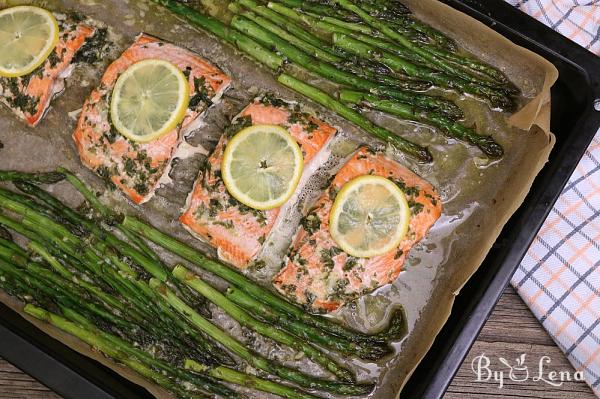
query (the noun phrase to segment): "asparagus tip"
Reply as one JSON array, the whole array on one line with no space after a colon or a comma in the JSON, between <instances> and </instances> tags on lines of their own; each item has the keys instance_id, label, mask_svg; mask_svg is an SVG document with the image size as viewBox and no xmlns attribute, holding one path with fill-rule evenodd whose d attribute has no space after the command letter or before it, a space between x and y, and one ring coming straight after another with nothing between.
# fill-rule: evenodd
<instances>
[{"instance_id":1,"label":"asparagus tip","mask_svg":"<svg viewBox=\"0 0 600 399\"><path fill-rule=\"evenodd\" d=\"M408 329L407 320L405 311L403 307L399 307L394 310L387 329L384 333L387 341L397 341L402 339L406 336Z\"/></svg>"},{"instance_id":2,"label":"asparagus tip","mask_svg":"<svg viewBox=\"0 0 600 399\"><path fill-rule=\"evenodd\" d=\"M12 241L12 236L8 230L1 226L0 227L0 238L10 241Z\"/></svg>"},{"instance_id":3,"label":"asparagus tip","mask_svg":"<svg viewBox=\"0 0 600 399\"><path fill-rule=\"evenodd\" d=\"M485 136L481 143L478 144L478 146L485 154L491 158L496 159L500 158L504 155L504 151L501 145L496 142L491 136Z\"/></svg>"}]
</instances>

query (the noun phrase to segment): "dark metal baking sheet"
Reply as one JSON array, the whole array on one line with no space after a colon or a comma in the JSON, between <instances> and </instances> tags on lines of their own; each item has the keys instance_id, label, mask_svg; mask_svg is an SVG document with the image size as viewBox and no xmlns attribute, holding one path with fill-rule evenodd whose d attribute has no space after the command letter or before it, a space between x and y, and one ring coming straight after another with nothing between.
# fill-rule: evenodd
<instances>
[{"instance_id":1,"label":"dark metal baking sheet","mask_svg":"<svg viewBox=\"0 0 600 399\"><path fill-rule=\"evenodd\" d=\"M556 135L557 141L548 163L536 179L528 197L506 226L482 265L457 297L451 316L430 350L403 391L402 398L441 398L457 371L548 214L568 181L579 160L600 127L600 112L594 108L600 106L600 58L501 0L441 0L485 23L514 42L539 54L553 63L559 69L560 77L552 91L552 132Z\"/></svg>"},{"instance_id":2,"label":"dark metal baking sheet","mask_svg":"<svg viewBox=\"0 0 600 399\"><path fill-rule=\"evenodd\" d=\"M600 126L600 112L594 110L595 99L600 98L600 59L543 25L508 5L502 0L442 0L450 5L482 21L515 42L541 55L554 63L561 73L553 92L552 115L552 130L557 137L557 143L549 162L537 179L526 201L509 222L482 266L459 295L448 323L402 393L403 398L438 398L442 396L523 256L589 143ZM93 361L84 357L41 333L9 309L0 304L0 356L24 370L66 398L124 398L128 399L147 398L149 394Z\"/></svg>"}]
</instances>

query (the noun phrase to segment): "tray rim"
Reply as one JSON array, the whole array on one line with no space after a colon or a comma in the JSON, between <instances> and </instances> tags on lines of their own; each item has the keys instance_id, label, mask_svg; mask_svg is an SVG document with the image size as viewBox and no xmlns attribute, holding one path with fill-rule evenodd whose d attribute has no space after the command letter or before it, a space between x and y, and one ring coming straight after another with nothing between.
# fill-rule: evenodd
<instances>
[{"instance_id":1,"label":"tray rim","mask_svg":"<svg viewBox=\"0 0 600 399\"><path fill-rule=\"evenodd\" d=\"M567 148L560 154L560 158L575 157L577 161L563 168L550 179L554 184L552 193L536 200L535 209L536 222L529 223L531 231L518 238L521 242L518 248L511 248L497 272L487 286L483 300L469 312L468 321L460 330L450 349L441 358L441 365L426 382L427 386L418 396L424 398L441 398L455 375L513 274L559 195L600 125L600 113L594 109L594 100L600 99L600 59L580 46L501 0L488 0L483 3L477 0L439 0L485 23L492 20L491 29L506 28L523 39L545 49L586 72L592 89L592 101L574 128L582 130L594 129L594 134L570 138ZM138 388L131 383L121 384L124 380L98 363L70 349L33 327L39 338L21 336L14 330L16 325L23 323L32 327L29 323L0 303L0 356L29 374L57 393L67 398L113 399L121 397L131 399L142 397L143 388ZM516 19L509 24L501 23L493 16L483 13L480 8L489 6L506 8ZM512 27L526 20L526 27L536 27L538 34L526 35ZM60 359L66 354L83 362L85 367L80 367ZM21 319L13 322L11 330L2 324L5 320L3 316ZM570 52L568 60L560 51L555 49L557 42ZM596 76L590 71L597 71ZM504 230L499 239L504 235Z\"/></svg>"}]
</instances>

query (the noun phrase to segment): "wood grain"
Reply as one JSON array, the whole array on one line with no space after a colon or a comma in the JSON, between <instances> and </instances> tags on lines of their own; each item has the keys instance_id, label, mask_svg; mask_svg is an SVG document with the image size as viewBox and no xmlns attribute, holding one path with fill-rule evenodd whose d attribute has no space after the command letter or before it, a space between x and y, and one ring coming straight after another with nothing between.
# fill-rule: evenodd
<instances>
[{"instance_id":1,"label":"wood grain","mask_svg":"<svg viewBox=\"0 0 600 399\"><path fill-rule=\"evenodd\" d=\"M50 391L44 386L4 360L0 358L0 398L5 399L58 399L59 397Z\"/></svg>"},{"instance_id":2,"label":"wood grain","mask_svg":"<svg viewBox=\"0 0 600 399\"><path fill-rule=\"evenodd\" d=\"M499 390L497 381L478 382L470 364L474 358L484 353L491 361L490 369L499 371L508 369L497 360L502 356L513 365L521 354L526 353L526 364L532 376L538 374L539 360L544 356L549 356L551 361L545 368L546 372L554 370L558 372L563 371L575 372L571 364L513 289L508 288L496 307L451 385L444 399L503 399L507 398L582 399L595 399L596 397L585 382L567 382L559 387L553 387L542 381L534 382L530 379L526 382L511 382L507 377L503 388Z\"/></svg>"},{"instance_id":3,"label":"wood grain","mask_svg":"<svg viewBox=\"0 0 600 399\"><path fill-rule=\"evenodd\" d=\"M569 399L596 399L591 390L584 382L567 382L559 387L553 387L541 381L514 382L506 381L503 388L499 390L497 382L477 382L471 367L472 360L484 352L492 361L490 368L502 371L503 367L497 359L501 356L513 363L522 353L526 354L526 365L537 373L539 359L543 356L550 356L551 362L547 367L547 371L574 371L569 362L511 287L508 288L491 316L448 391L444 399L510 399L520 398ZM59 397L41 384L6 362L0 358L0 399L59 399Z\"/></svg>"}]
</instances>

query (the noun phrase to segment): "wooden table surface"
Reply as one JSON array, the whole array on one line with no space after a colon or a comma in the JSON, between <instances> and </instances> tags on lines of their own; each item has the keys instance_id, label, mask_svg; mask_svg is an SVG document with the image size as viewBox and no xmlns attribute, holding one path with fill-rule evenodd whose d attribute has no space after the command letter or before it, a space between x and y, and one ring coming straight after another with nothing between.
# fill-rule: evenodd
<instances>
[{"instance_id":1,"label":"wooden table surface","mask_svg":"<svg viewBox=\"0 0 600 399\"><path fill-rule=\"evenodd\" d=\"M444 399L474 399L527 398L594 399L595 397L590 389L585 383L572 381L557 387L552 386L540 380L535 382L530 379L538 375L538 362L544 356L548 356L552 361L544 367L544 374L553 370L558 372L565 371L575 372L569 362L531 313L512 288L508 288L482 332L448 391ZM0 399L58 399L58 396L27 375L0 358ZM484 353L491 361L490 369L497 371L504 370L498 358L503 357L513 364L521 354L525 354L526 364L530 371L530 378L527 382L518 382L510 381L507 376L503 386L500 390L496 381L478 382L472 370L472 361Z\"/></svg>"}]
</instances>

